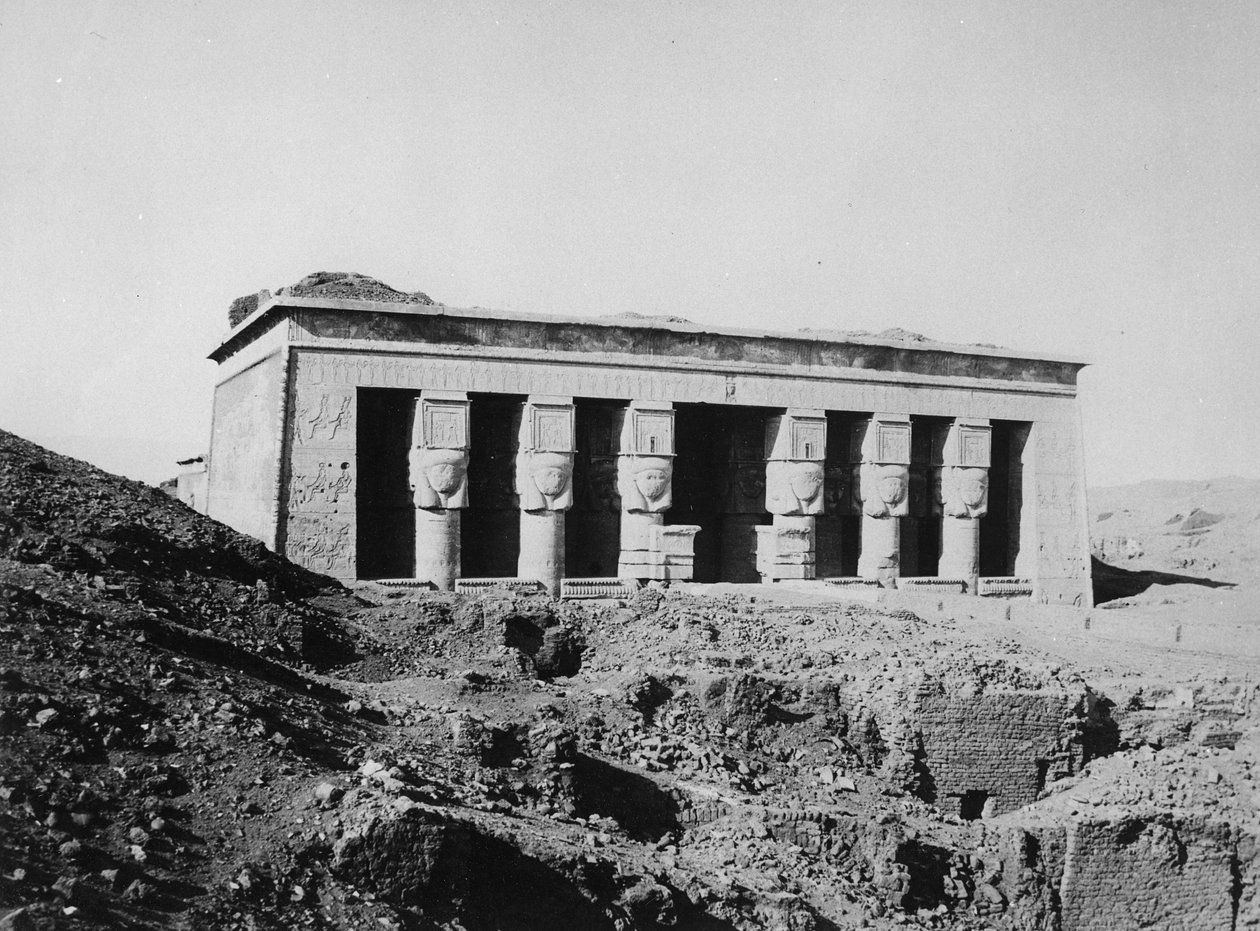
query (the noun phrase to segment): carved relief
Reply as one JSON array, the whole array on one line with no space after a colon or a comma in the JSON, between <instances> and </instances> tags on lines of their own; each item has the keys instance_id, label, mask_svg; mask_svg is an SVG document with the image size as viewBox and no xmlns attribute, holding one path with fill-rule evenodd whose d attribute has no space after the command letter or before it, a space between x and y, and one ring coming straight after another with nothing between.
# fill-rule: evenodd
<instances>
[{"instance_id":1,"label":"carved relief","mask_svg":"<svg viewBox=\"0 0 1260 931\"><path fill-rule=\"evenodd\" d=\"M853 513L858 513L852 507L851 468L847 465L833 465L826 468L823 495L825 512L834 515Z\"/></svg>"},{"instance_id":2,"label":"carved relief","mask_svg":"<svg viewBox=\"0 0 1260 931\"><path fill-rule=\"evenodd\" d=\"M882 421L876 421L877 440L875 458L877 462L896 464L908 464L910 460L910 423L893 423Z\"/></svg>"},{"instance_id":3,"label":"carved relief","mask_svg":"<svg viewBox=\"0 0 1260 931\"><path fill-rule=\"evenodd\" d=\"M1036 477L1037 502L1040 509L1053 511L1057 510L1065 512L1065 518L1070 520L1070 514L1074 513L1078 490L1077 483L1073 477L1062 475L1049 475L1041 474Z\"/></svg>"},{"instance_id":4,"label":"carved relief","mask_svg":"<svg viewBox=\"0 0 1260 931\"><path fill-rule=\"evenodd\" d=\"M983 468L970 468L958 466L946 466L941 471L941 497L944 515L956 518L978 518L987 514L988 494L988 470Z\"/></svg>"},{"instance_id":5,"label":"carved relief","mask_svg":"<svg viewBox=\"0 0 1260 931\"><path fill-rule=\"evenodd\" d=\"M539 451L522 451L516 458L516 491L519 496L521 509L529 511L544 510L568 510L573 504L572 482L573 462L573 453Z\"/></svg>"},{"instance_id":6,"label":"carved relief","mask_svg":"<svg viewBox=\"0 0 1260 931\"><path fill-rule=\"evenodd\" d=\"M821 462L775 461L766 462L766 481L765 502L766 510L773 514L805 516L824 513L824 472Z\"/></svg>"},{"instance_id":7,"label":"carved relief","mask_svg":"<svg viewBox=\"0 0 1260 931\"><path fill-rule=\"evenodd\" d=\"M622 510L618 490L618 463L616 458L591 458L586 474L581 496L586 510L616 513Z\"/></svg>"},{"instance_id":8,"label":"carved relief","mask_svg":"<svg viewBox=\"0 0 1260 931\"><path fill-rule=\"evenodd\" d=\"M928 470L928 480L929 486L928 499L930 516L939 517L945 515L943 467L935 466Z\"/></svg>"},{"instance_id":9,"label":"carved relief","mask_svg":"<svg viewBox=\"0 0 1260 931\"><path fill-rule=\"evenodd\" d=\"M618 489L622 502L622 510L653 513L666 511L672 504L672 485L673 463L671 458L662 456L621 456L618 462Z\"/></svg>"},{"instance_id":10,"label":"carved relief","mask_svg":"<svg viewBox=\"0 0 1260 931\"><path fill-rule=\"evenodd\" d=\"M1077 579L1087 577L1088 569L1086 555L1087 549L1081 547L1076 533L1069 529L1042 529L1038 535L1039 565L1041 569L1040 575L1044 577L1056 577Z\"/></svg>"},{"instance_id":11,"label":"carved relief","mask_svg":"<svg viewBox=\"0 0 1260 931\"><path fill-rule=\"evenodd\" d=\"M345 445L353 442L353 396L325 393L298 406L295 415L295 437L298 445Z\"/></svg>"},{"instance_id":12,"label":"carved relief","mask_svg":"<svg viewBox=\"0 0 1260 931\"><path fill-rule=\"evenodd\" d=\"M456 509L466 507L468 502L467 489L467 451L456 449L428 449L413 447L409 454L410 480L415 507L429 509Z\"/></svg>"},{"instance_id":13,"label":"carved relief","mask_svg":"<svg viewBox=\"0 0 1260 931\"><path fill-rule=\"evenodd\" d=\"M892 465L872 463L864 463L861 467L861 492L863 511L867 516L881 518L902 517L908 515L908 497L909 481L908 468L903 465Z\"/></svg>"},{"instance_id":14,"label":"carved relief","mask_svg":"<svg viewBox=\"0 0 1260 931\"><path fill-rule=\"evenodd\" d=\"M721 478L722 484L720 490L721 512L729 514L758 514L763 512L765 506L766 484L766 470L763 462L756 460L734 460L729 463Z\"/></svg>"},{"instance_id":15,"label":"carved relief","mask_svg":"<svg viewBox=\"0 0 1260 931\"><path fill-rule=\"evenodd\" d=\"M332 515L311 514L294 517L289 521L286 548L286 555L295 562L307 568L324 573L343 576L353 571L353 561L351 525L343 519Z\"/></svg>"},{"instance_id":16,"label":"carved relief","mask_svg":"<svg viewBox=\"0 0 1260 931\"><path fill-rule=\"evenodd\" d=\"M295 464L290 479L289 511L300 510L309 506L330 506L339 503L343 496L349 499L353 481L348 461L339 463L320 460L315 465L314 475Z\"/></svg>"}]
</instances>

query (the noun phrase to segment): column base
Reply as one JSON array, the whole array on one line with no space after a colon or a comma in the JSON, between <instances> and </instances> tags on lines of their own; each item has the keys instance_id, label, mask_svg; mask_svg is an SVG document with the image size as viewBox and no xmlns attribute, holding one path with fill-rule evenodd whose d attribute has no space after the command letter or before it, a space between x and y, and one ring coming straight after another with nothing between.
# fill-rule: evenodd
<instances>
[{"instance_id":1,"label":"column base","mask_svg":"<svg viewBox=\"0 0 1260 931\"><path fill-rule=\"evenodd\" d=\"M756 526L756 568L763 581L794 580L812 579L816 577L815 536L815 518L811 516L791 516L775 515L771 526Z\"/></svg>"}]
</instances>

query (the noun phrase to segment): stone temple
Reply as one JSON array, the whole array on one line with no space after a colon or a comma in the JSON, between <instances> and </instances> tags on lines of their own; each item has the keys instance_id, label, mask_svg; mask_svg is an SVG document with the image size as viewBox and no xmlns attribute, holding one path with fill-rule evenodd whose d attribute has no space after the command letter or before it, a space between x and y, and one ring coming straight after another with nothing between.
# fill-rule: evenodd
<instances>
[{"instance_id":1,"label":"stone temple","mask_svg":"<svg viewBox=\"0 0 1260 931\"><path fill-rule=\"evenodd\" d=\"M233 303L230 331L210 356L218 364L205 511L307 567L337 577L466 589L490 584L544 588L554 594L614 593L645 580L745 583L816 579L834 584L1029 597L1038 603L1089 606L1092 598L1077 376L1084 362L983 346L943 344L897 331L877 335L725 329L639 315L583 318L452 308L358 275L319 273L276 293L262 292Z\"/></svg>"}]
</instances>

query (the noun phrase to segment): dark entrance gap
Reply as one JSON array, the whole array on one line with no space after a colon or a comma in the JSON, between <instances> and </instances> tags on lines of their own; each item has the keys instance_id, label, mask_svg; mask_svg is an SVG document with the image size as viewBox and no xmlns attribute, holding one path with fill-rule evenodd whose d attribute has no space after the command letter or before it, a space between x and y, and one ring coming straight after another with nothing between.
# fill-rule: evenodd
<instances>
[{"instance_id":1,"label":"dark entrance gap","mask_svg":"<svg viewBox=\"0 0 1260 931\"><path fill-rule=\"evenodd\" d=\"M673 484L673 504L665 517L670 524L697 524L702 529L695 539L695 582L760 582L755 563L755 526L771 523L771 516L765 509L765 423L772 410L752 407L714 407L709 405L681 404L675 407L675 434L676 454Z\"/></svg>"},{"instance_id":2,"label":"dark entrance gap","mask_svg":"<svg viewBox=\"0 0 1260 931\"><path fill-rule=\"evenodd\" d=\"M357 577L361 579L390 578L409 578L414 576L415 536L414 509L409 482L408 455L411 443L411 424L417 393L408 390L359 388L357 392L356 463L357 482L356 493Z\"/></svg>"},{"instance_id":3,"label":"dark entrance gap","mask_svg":"<svg viewBox=\"0 0 1260 931\"><path fill-rule=\"evenodd\" d=\"M959 799L959 817L963 820L972 821L981 819L984 815L985 807L990 796L986 791L972 790L963 793Z\"/></svg>"},{"instance_id":4,"label":"dark entrance gap","mask_svg":"<svg viewBox=\"0 0 1260 931\"><path fill-rule=\"evenodd\" d=\"M575 447L573 485L574 501L565 518L565 575L574 578L617 577L620 551L621 503L617 488L617 472L620 435L620 411L626 407L626 402L583 399L575 399Z\"/></svg>"},{"instance_id":5,"label":"dark entrance gap","mask_svg":"<svg viewBox=\"0 0 1260 931\"><path fill-rule=\"evenodd\" d=\"M979 567L981 576L1011 576L1017 573L1016 567L1021 548L1021 516L1024 506L1024 455L1031 428L1029 423L993 420L992 425L991 466L989 476L989 502L987 514L980 520L979 537Z\"/></svg>"},{"instance_id":6,"label":"dark entrance gap","mask_svg":"<svg viewBox=\"0 0 1260 931\"><path fill-rule=\"evenodd\" d=\"M870 416L859 413L827 411L827 444L824 467L825 473L825 511L816 518L816 574L818 578L856 577L860 549L861 505L858 496L858 467L861 451L853 449L857 423Z\"/></svg>"},{"instance_id":7,"label":"dark entrance gap","mask_svg":"<svg viewBox=\"0 0 1260 931\"><path fill-rule=\"evenodd\" d=\"M942 517L935 513L935 491L932 465L934 437L942 440L951 423L950 418L914 415L911 419L911 463L909 469L910 482L908 508L910 513L901 519L900 572L902 576L936 576L939 571L942 529Z\"/></svg>"},{"instance_id":8,"label":"dark entrance gap","mask_svg":"<svg viewBox=\"0 0 1260 931\"><path fill-rule=\"evenodd\" d=\"M461 516L461 563L460 576L472 578L484 577L513 577L517 576L520 545L520 520L518 498L515 489L515 460L518 444L518 434L524 397L499 394L479 394L469 393L469 428L468 505Z\"/></svg>"}]
</instances>

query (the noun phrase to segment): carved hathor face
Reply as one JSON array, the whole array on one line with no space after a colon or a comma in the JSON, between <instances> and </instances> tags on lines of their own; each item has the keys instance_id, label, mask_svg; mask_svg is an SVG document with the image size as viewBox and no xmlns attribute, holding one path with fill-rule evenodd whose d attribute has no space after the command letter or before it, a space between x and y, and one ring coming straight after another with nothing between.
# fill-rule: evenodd
<instances>
[{"instance_id":1,"label":"carved hathor face","mask_svg":"<svg viewBox=\"0 0 1260 931\"><path fill-rule=\"evenodd\" d=\"M426 477L434 490L441 494L450 494L457 490L463 482L466 470L463 462L442 462L430 466L426 472Z\"/></svg>"},{"instance_id":2,"label":"carved hathor face","mask_svg":"<svg viewBox=\"0 0 1260 931\"><path fill-rule=\"evenodd\" d=\"M823 486L824 477L821 464L815 463L801 463L789 481L792 491L801 502L806 503L812 502L819 494Z\"/></svg>"},{"instance_id":3,"label":"carved hathor face","mask_svg":"<svg viewBox=\"0 0 1260 931\"><path fill-rule=\"evenodd\" d=\"M449 495L459 490L465 479L467 468L466 456L462 450L446 449L427 449L419 452L419 463L426 481L438 494Z\"/></svg>"},{"instance_id":4,"label":"carved hathor face","mask_svg":"<svg viewBox=\"0 0 1260 931\"><path fill-rule=\"evenodd\" d=\"M656 467L650 467L635 473L635 484L646 500L650 502L654 502L661 498L669 486L669 473L664 469Z\"/></svg>"},{"instance_id":5,"label":"carved hathor face","mask_svg":"<svg viewBox=\"0 0 1260 931\"><path fill-rule=\"evenodd\" d=\"M890 509L896 507L907 497L907 485L904 475L897 473L886 473L879 478L877 487L880 498Z\"/></svg>"},{"instance_id":6,"label":"carved hathor face","mask_svg":"<svg viewBox=\"0 0 1260 931\"><path fill-rule=\"evenodd\" d=\"M988 486L988 470L979 468L958 469L957 482L958 493L963 504L970 509L980 508L986 502Z\"/></svg>"},{"instance_id":7,"label":"carved hathor face","mask_svg":"<svg viewBox=\"0 0 1260 931\"><path fill-rule=\"evenodd\" d=\"M563 467L555 465L547 465L542 467L534 469L532 473L533 480L542 494L549 497L559 496L567 487L569 483L569 470Z\"/></svg>"}]
</instances>

